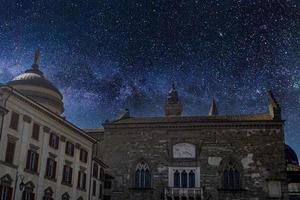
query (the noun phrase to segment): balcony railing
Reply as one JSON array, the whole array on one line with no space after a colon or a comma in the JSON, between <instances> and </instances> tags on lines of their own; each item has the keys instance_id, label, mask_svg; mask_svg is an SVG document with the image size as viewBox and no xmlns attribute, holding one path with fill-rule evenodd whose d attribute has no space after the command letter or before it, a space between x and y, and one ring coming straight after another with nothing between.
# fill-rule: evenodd
<instances>
[{"instance_id":1,"label":"balcony railing","mask_svg":"<svg viewBox=\"0 0 300 200\"><path fill-rule=\"evenodd\" d=\"M196 200L200 200L204 199L203 196L203 189L201 188L171 188L169 187L164 189L164 199L167 200L189 200L191 199Z\"/></svg>"}]
</instances>

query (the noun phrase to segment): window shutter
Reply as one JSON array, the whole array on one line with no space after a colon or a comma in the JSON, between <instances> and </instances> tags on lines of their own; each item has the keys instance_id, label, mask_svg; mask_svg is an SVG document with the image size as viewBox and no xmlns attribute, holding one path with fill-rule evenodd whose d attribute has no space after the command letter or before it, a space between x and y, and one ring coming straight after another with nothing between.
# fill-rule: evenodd
<instances>
[{"instance_id":1,"label":"window shutter","mask_svg":"<svg viewBox=\"0 0 300 200\"><path fill-rule=\"evenodd\" d=\"M79 171L78 174L78 182L77 187L80 188L81 188L81 183L80 185L81 177L81 171Z\"/></svg>"},{"instance_id":2,"label":"window shutter","mask_svg":"<svg viewBox=\"0 0 300 200\"><path fill-rule=\"evenodd\" d=\"M32 151L28 150L27 158L26 167L28 169L30 169L30 164L31 152Z\"/></svg>"},{"instance_id":3,"label":"window shutter","mask_svg":"<svg viewBox=\"0 0 300 200\"><path fill-rule=\"evenodd\" d=\"M59 143L59 137L57 136L55 136L56 140L55 138L55 148L58 149Z\"/></svg>"},{"instance_id":4,"label":"window shutter","mask_svg":"<svg viewBox=\"0 0 300 200\"><path fill-rule=\"evenodd\" d=\"M32 138L36 139L37 141L39 139L39 135L40 127L39 125L34 123L33 125L32 134Z\"/></svg>"},{"instance_id":5,"label":"window shutter","mask_svg":"<svg viewBox=\"0 0 300 200\"><path fill-rule=\"evenodd\" d=\"M46 176L49 177L50 175L50 158L47 158L46 169Z\"/></svg>"},{"instance_id":6,"label":"window shutter","mask_svg":"<svg viewBox=\"0 0 300 200\"><path fill-rule=\"evenodd\" d=\"M55 179L56 175L56 168L57 162L55 161L53 161L54 165L53 163L53 171L52 178Z\"/></svg>"},{"instance_id":7,"label":"window shutter","mask_svg":"<svg viewBox=\"0 0 300 200\"><path fill-rule=\"evenodd\" d=\"M18 128L19 116L20 115L14 112L13 111L11 115L10 128L11 128L15 130L19 129Z\"/></svg>"},{"instance_id":8,"label":"window shutter","mask_svg":"<svg viewBox=\"0 0 300 200\"><path fill-rule=\"evenodd\" d=\"M7 199L10 200L12 199L12 191L13 191L11 187L8 187L8 194ZM1 195L1 191L0 193Z\"/></svg>"},{"instance_id":9,"label":"window shutter","mask_svg":"<svg viewBox=\"0 0 300 200\"><path fill-rule=\"evenodd\" d=\"M30 200L34 200L35 196L35 194L34 193L30 193Z\"/></svg>"},{"instance_id":10,"label":"window shutter","mask_svg":"<svg viewBox=\"0 0 300 200\"><path fill-rule=\"evenodd\" d=\"M26 191L23 191L22 196L22 200L26 200Z\"/></svg>"},{"instance_id":11,"label":"window shutter","mask_svg":"<svg viewBox=\"0 0 300 200\"><path fill-rule=\"evenodd\" d=\"M86 189L86 173L83 173L83 189Z\"/></svg>"},{"instance_id":12,"label":"window shutter","mask_svg":"<svg viewBox=\"0 0 300 200\"><path fill-rule=\"evenodd\" d=\"M64 166L63 169L63 182L66 182L66 166Z\"/></svg>"},{"instance_id":13,"label":"window shutter","mask_svg":"<svg viewBox=\"0 0 300 200\"><path fill-rule=\"evenodd\" d=\"M71 185L72 181L72 170L74 170L70 167L69 166L70 171L69 176L69 182Z\"/></svg>"},{"instance_id":14,"label":"window shutter","mask_svg":"<svg viewBox=\"0 0 300 200\"><path fill-rule=\"evenodd\" d=\"M5 161L9 163L13 163L14 155L15 147L15 143L8 141L6 150Z\"/></svg>"},{"instance_id":15,"label":"window shutter","mask_svg":"<svg viewBox=\"0 0 300 200\"><path fill-rule=\"evenodd\" d=\"M38 153L35 153L35 157L34 170L36 173L38 171L38 167L39 155Z\"/></svg>"}]
</instances>

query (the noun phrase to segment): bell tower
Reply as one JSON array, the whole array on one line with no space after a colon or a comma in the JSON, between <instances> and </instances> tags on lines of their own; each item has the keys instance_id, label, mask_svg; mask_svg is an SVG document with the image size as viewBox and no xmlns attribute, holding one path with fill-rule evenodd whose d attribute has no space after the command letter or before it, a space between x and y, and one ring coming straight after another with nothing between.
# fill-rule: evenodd
<instances>
[{"instance_id":1,"label":"bell tower","mask_svg":"<svg viewBox=\"0 0 300 200\"><path fill-rule=\"evenodd\" d=\"M178 96L178 93L175 87L175 83L173 81L172 87L167 96L166 104L165 105L165 115L168 117L177 116L181 116L182 112L182 106Z\"/></svg>"}]
</instances>

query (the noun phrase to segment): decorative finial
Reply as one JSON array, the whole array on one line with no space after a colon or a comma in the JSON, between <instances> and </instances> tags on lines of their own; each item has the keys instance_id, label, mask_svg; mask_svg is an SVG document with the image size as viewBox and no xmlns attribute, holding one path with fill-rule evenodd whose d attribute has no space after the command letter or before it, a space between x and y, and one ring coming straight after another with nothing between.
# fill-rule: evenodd
<instances>
[{"instance_id":1,"label":"decorative finial","mask_svg":"<svg viewBox=\"0 0 300 200\"><path fill-rule=\"evenodd\" d=\"M269 106L269 112L273 119L276 120L281 120L281 109L279 104L275 98L272 92L273 91L268 91L269 103L268 108Z\"/></svg>"},{"instance_id":2,"label":"decorative finial","mask_svg":"<svg viewBox=\"0 0 300 200\"><path fill-rule=\"evenodd\" d=\"M172 89L175 90L176 90L175 85L175 81L173 81L172 84Z\"/></svg>"},{"instance_id":3,"label":"decorative finial","mask_svg":"<svg viewBox=\"0 0 300 200\"><path fill-rule=\"evenodd\" d=\"M209 111L209 116L213 116L218 115L218 111L214 98L213 98Z\"/></svg>"},{"instance_id":4,"label":"decorative finial","mask_svg":"<svg viewBox=\"0 0 300 200\"><path fill-rule=\"evenodd\" d=\"M34 61L32 67L33 68L35 69L38 68L38 64L40 52L38 48L37 50L36 48L34 56Z\"/></svg>"}]
</instances>

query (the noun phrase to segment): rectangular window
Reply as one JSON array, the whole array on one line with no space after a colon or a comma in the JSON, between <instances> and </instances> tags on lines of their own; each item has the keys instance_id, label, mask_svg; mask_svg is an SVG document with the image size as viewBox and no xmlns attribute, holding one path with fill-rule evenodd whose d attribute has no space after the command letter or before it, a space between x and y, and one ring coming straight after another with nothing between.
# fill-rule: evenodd
<instances>
[{"instance_id":1,"label":"rectangular window","mask_svg":"<svg viewBox=\"0 0 300 200\"><path fill-rule=\"evenodd\" d=\"M5 162L12 164L13 164L14 159L15 147L15 142L10 141L8 140L6 149Z\"/></svg>"},{"instance_id":2,"label":"rectangular window","mask_svg":"<svg viewBox=\"0 0 300 200\"><path fill-rule=\"evenodd\" d=\"M100 180L103 181L104 181L105 176L104 169L102 168L100 168Z\"/></svg>"},{"instance_id":3,"label":"rectangular window","mask_svg":"<svg viewBox=\"0 0 300 200\"><path fill-rule=\"evenodd\" d=\"M59 143L59 136L55 135L57 134L51 133L49 142L49 146L55 149L58 149Z\"/></svg>"},{"instance_id":4,"label":"rectangular window","mask_svg":"<svg viewBox=\"0 0 300 200\"><path fill-rule=\"evenodd\" d=\"M69 166L68 165L64 165L63 174L63 178L62 182L68 184L72 185L70 184L72 184L72 173L73 169Z\"/></svg>"},{"instance_id":5,"label":"rectangular window","mask_svg":"<svg viewBox=\"0 0 300 200\"><path fill-rule=\"evenodd\" d=\"M32 138L36 140L40 140L39 139L40 125L39 125L35 123L33 125L32 134Z\"/></svg>"},{"instance_id":6,"label":"rectangular window","mask_svg":"<svg viewBox=\"0 0 300 200\"><path fill-rule=\"evenodd\" d=\"M77 187L82 190L85 190L86 188L86 173L83 171L79 171L78 174L78 180Z\"/></svg>"},{"instance_id":7,"label":"rectangular window","mask_svg":"<svg viewBox=\"0 0 300 200\"><path fill-rule=\"evenodd\" d=\"M10 127L11 129L18 130L19 118L19 114L18 114L14 112L12 112L11 116Z\"/></svg>"},{"instance_id":8,"label":"rectangular window","mask_svg":"<svg viewBox=\"0 0 300 200\"><path fill-rule=\"evenodd\" d=\"M74 156L74 144L72 144L72 143L67 141L66 144L66 146L65 153L70 156Z\"/></svg>"},{"instance_id":9,"label":"rectangular window","mask_svg":"<svg viewBox=\"0 0 300 200\"><path fill-rule=\"evenodd\" d=\"M96 196L96 182L97 181L93 180L93 185L92 192L93 196Z\"/></svg>"},{"instance_id":10,"label":"rectangular window","mask_svg":"<svg viewBox=\"0 0 300 200\"><path fill-rule=\"evenodd\" d=\"M99 196L100 200L102 197L103 189L102 188L102 184L100 182L99 187Z\"/></svg>"},{"instance_id":11,"label":"rectangular window","mask_svg":"<svg viewBox=\"0 0 300 200\"><path fill-rule=\"evenodd\" d=\"M46 170L46 174L45 176L49 178L54 180L56 176L56 167L57 163L54 159L50 158L48 158L47 161Z\"/></svg>"},{"instance_id":12,"label":"rectangular window","mask_svg":"<svg viewBox=\"0 0 300 200\"><path fill-rule=\"evenodd\" d=\"M13 191L11 187L6 186L2 185L0 185L0 199L3 200L11 200L12 198L12 191Z\"/></svg>"},{"instance_id":13,"label":"rectangular window","mask_svg":"<svg viewBox=\"0 0 300 200\"><path fill-rule=\"evenodd\" d=\"M27 158L26 169L31 170L29 171L37 172L38 168L38 166L39 154L36 152L32 150L28 150Z\"/></svg>"},{"instance_id":14,"label":"rectangular window","mask_svg":"<svg viewBox=\"0 0 300 200\"><path fill-rule=\"evenodd\" d=\"M86 151L82 149L80 151L80 161L85 162L86 164L88 155L87 151Z\"/></svg>"},{"instance_id":15,"label":"rectangular window","mask_svg":"<svg viewBox=\"0 0 300 200\"><path fill-rule=\"evenodd\" d=\"M93 165L93 176L94 178L98 178L98 165L99 164L95 163Z\"/></svg>"}]
</instances>

